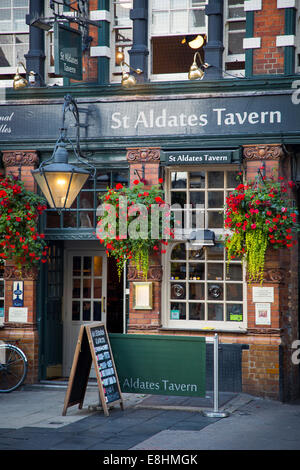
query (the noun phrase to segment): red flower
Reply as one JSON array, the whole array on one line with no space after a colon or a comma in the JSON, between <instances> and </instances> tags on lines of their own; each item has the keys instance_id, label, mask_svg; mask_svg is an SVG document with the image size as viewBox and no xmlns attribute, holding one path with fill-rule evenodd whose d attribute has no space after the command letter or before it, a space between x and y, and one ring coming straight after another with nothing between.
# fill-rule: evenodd
<instances>
[{"instance_id":1,"label":"red flower","mask_svg":"<svg viewBox=\"0 0 300 470\"><path fill-rule=\"evenodd\" d=\"M117 183L116 188L118 190L123 188L123 185L121 183Z\"/></svg>"},{"instance_id":2,"label":"red flower","mask_svg":"<svg viewBox=\"0 0 300 470\"><path fill-rule=\"evenodd\" d=\"M164 179L160 178L158 180L160 184L163 184L163 180Z\"/></svg>"},{"instance_id":3,"label":"red flower","mask_svg":"<svg viewBox=\"0 0 300 470\"><path fill-rule=\"evenodd\" d=\"M134 180L133 183L135 185L139 184L139 180Z\"/></svg>"}]
</instances>

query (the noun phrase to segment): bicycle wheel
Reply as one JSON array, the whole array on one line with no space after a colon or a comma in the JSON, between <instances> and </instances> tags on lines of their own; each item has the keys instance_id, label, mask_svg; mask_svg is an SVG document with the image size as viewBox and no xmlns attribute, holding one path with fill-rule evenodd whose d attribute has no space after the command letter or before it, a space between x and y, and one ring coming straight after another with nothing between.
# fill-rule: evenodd
<instances>
[{"instance_id":1,"label":"bicycle wheel","mask_svg":"<svg viewBox=\"0 0 300 470\"><path fill-rule=\"evenodd\" d=\"M25 379L27 372L27 359L24 353L17 347L13 345L7 344L0 344L0 393L10 392L17 389L21 385Z\"/></svg>"}]
</instances>

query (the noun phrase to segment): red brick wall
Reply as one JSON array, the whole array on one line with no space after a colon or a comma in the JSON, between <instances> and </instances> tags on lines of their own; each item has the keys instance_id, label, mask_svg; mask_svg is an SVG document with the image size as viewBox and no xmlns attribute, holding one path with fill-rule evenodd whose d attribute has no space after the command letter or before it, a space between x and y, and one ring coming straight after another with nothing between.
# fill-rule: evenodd
<instances>
[{"instance_id":1,"label":"red brick wall","mask_svg":"<svg viewBox=\"0 0 300 470\"><path fill-rule=\"evenodd\" d=\"M262 11L254 11L254 32L253 37L261 37L261 47L253 50L253 74L280 74L284 73L284 47L276 47L276 35L284 35L285 8L277 9L277 0L262 0Z\"/></svg>"}]
</instances>

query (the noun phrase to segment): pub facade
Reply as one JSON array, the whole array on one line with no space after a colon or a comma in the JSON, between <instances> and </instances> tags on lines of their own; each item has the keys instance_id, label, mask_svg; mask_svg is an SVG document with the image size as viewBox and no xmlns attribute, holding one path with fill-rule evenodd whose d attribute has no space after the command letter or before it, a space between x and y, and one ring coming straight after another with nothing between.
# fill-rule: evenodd
<instances>
[{"instance_id":1,"label":"pub facade","mask_svg":"<svg viewBox=\"0 0 300 470\"><path fill-rule=\"evenodd\" d=\"M224 245L224 207L228 194L236 187L238 175L246 181L254 180L262 168L268 178L274 171L286 181L293 182L289 193L296 211L299 207L300 153L299 5L297 0L199 1L164 2L137 0L132 2L100 0L88 2L90 19L99 21L101 28L90 27L92 42L83 55L83 81L57 76L53 67L54 36L30 24L30 15L50 16L49 2L24 1L24 50L27 69L36 71L35 84L14 91L12 82L18 63L4 66L0 116L0 143L2 174L20 176L28 189L37 191L31 172L51 156L59 131L64 95L71 94L77 101L81 125L80 142L89 162L96 168L95 176L89 179L69 210L57 211L48 207L40 221L40 229L45 235L49 249L48 261L38 271L29 271L24 278L24 311L18 313L13 305L13 284L17 279L14 264L7 259L0 282L0 313L3 311L0 338L19 339L29 359L28 383L69 376L80 325L99 320L105 323L109 333L160 335L202 336L207 340L207 374L212 374L211 344L215 333L219 335L221 358L221 390L241 392L282 400L290 400L299 396L299 364L294 360L299 334L299 248L297 244L290 250L268 250L263 283L250 283L244 266L239 259L232 261L228 270ZM136 286L145 280L133 264L128 266L119 281L115 263L96 237L99 195L117 184L132 185L136 179L144 181L145 190L162 180L166 203L186 209L184 215L188 221L183 232L170 241L162 253L151 258L147 280L151 285L151 303L140 308L136 301ZM209 65L200 69L204 75L201 80L189 80L189 68L196 59ZM196 244L188 243L199 219L201 231L209 234ZM136 78L133 87L124 86L124 68ZM203 39L201 48L194 50L187 43L198 35ZM266 305L266 316L258 315L260 304ZM75 138L70 117L70 139ZM124 62L119 62L117 53L123 54Z\"/></svg>"}]
</instances>

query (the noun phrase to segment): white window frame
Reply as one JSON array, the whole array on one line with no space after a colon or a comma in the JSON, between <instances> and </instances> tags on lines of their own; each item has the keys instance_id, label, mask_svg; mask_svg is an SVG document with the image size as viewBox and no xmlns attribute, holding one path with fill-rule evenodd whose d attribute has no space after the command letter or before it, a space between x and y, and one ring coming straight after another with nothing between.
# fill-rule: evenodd
<instances>
[{"instance_id":1,"label":"white window frame","mask_svg":"<svg viewBox=\"0 0 300 470\"><path fill-rule=\"evenodd\" d=\"M246 31L246 18L229 18L228 11L228 0L224 0L224 36L223 40L224 44L224 57L223 62L224 78L230 78L230 75L241 77L245 77L245 69L235 70L231 70L225 73L226 67L226 63L234 62L238 61L239 62L245 62L245 53L241 54L229 54L228 50L229 46L229 25L235 22L245 21L245 30L238 30L234 32L241 32ZM244 1L241 0L240 4L235 5L230 8L242 8L244 5ZM245 14L246 17L246 11Z\"/></svg>"},{"instance_id":2,"label":"white window frame","mask_svg":"<svg viewBox=\"0 0 300 470\"><path fill-rule=\"evenodd\" d=\"M152 18L153 4L153 0L149 0L148 25L148 30L149 32L148 37L148 41L149 59L148 68L150 72L149 74L151 81L171 81L188 80L188 74L189 70L184 73L157 74L151 74L152 66L151 41L152 37L159 37L163 36L167 37L176 36L182 36L190 34L207 34L208 26L208 20L206 16L206 23L205 27L201 28L196 28L192 31L184 31L176 33L172 33L156 34L152 32ZM164 9L169 11L169 24L170 26L170 12L175 11L168 8ZM190 11L196 8L189 8ZM204 8L208 1L206 0ZM180 47L180 44L177 46Z\"/></svg>"},{"instance_id":3,"label":"white window frame","mask_svg":"<svg viewBox=\"0 0 300 470\"><path fill-rule=\"evenodd\" d=\"M247 328L247 294L246 267L242 264L243 279L235 281L227 280L227 283L234 284L232 283L242 284L243 301L226 301L225 298L220 302L226 308L227 303L237 304L242 304L243 308L243 321L239 322L223 320L224 321L200 320L170 320L170 310L171 302L176 303L176 300L171 300L171 281L170 277L171 271L171 253L174 246L185 241L175 240L169 242L165 254L162 255L162 263L164 267L164 273L162 287L162 322L163 328L169 329L188 330L203 330L213 329L223 331L236 331L244 332ZM171 172L182 171L182 172L203 171L238 171L238 165L216 166L216 165L188 167L182 165L171 167L166 169L166 202L171 203L170 197L171 191L170 183L171 181ZM224 228L220 229L213 229L217 239L224 240L226 232ZM221 281L224 286L226 285L226 260L222 261L214 261L217 263L223 263L224 269L224 279ZM226 188L226 180L223 187L225 200L227 189L232 190L234 188ZM213 300L200 301L207 304L217 302ZM232 260L233 264L241 264L241 262ZM205 217L205 228L207 228L207 217ZM207 184L204 192L208 191ZM226 318L226 311L224 311L224 318ZM203 282L206 288L207 281ZM186 278L185 282L188 286L188 281ZM221 188L211 188L217 190ZM187 304L188 300L183 301Z\"/></svg>"},{"instance_id":4,"label":"white window frame","mask_svg":"<svg viewBox=\"0 0 300 470\"><path fill-rule=\"evenodd\" d=\"M0 67L0 86L12 86L13 80L4 80L2 84L1 77L1 75L4 75L15 74L17 70L17 63L20 61L24 62L24 58L20 58L18 59L16 55L16 50L14 46L13 53L14 57L15 65L6 67ZM28 46L29 44L29 26L25 24L24 25L24 29L23 29L19 31L2 31L1 26L1 18L0 20L0 34L1 36L8 35L13 35L15 39L15 36L21 34L27 34L28 36ZM15 9L21 8L23 9L25 7L14 7L12 3L11 10L12 11ZM28 1L28 13L29 11L29 0ZM2 8L1 10L0 8L0 14L1 12ZM24 20L25 22L25 17Z\"/></svg>"},{"instance_id":5,"label":"white window frame","mask_svg":"<svg viewBox=\"0 0 300 470\"><path fill-rule=\"evenodd\" d=\"M132 22L129 16L130 12L130 8L126 9L128 12L128 24L120 25L115 25L114 8L115 3L119 3L118 0L111 0L110 4L111 14L110 37L110 48L111 52L110 67L110 81L113 83L120 83L122 76L122 69L120 65L115 65L115 55L116 47L115 34L116 36L115 30L124 30L133 29ZM125 49L124 59L127 64L130 64L130 60L129 55L127 50ZM132 41L122 43L125 47L132 46ZM125 66L125 69L128 70L128 66Z\"/></svg>"}]
</instances>

